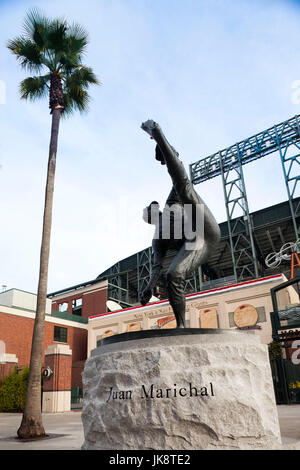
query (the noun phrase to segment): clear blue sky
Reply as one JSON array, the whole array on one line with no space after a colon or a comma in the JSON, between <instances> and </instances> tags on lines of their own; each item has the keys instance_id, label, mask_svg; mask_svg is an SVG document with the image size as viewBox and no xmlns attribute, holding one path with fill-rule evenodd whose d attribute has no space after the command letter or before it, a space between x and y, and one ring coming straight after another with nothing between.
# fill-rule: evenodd
<instances>
[{"instance_id":1,"label":"clear blue sky","mask_svg":"<svg viewBox=\"0 0 300 470\"><path fill-rule=\"evenodd\" d=\"M91 88L92 101L87 116L76 115L61 124L58 150L49 277L49 292L92 279L116 262L150 245L153 228L146 225L141 218L142 208L155 198L163 205L170 188L170 180L165 169L154 160L154 144L140 128L141 121L152 118L158 121L186 166L214 152L300 113L300 104L293 97L293 83L300 78L300 2L283 0L128 0L45 1L0 1L0 84L5 90L5 102L0 104L0 284L36 292L37 286L43 205L50 130L50 119L47 100L29 104L18 98L18 83L29 74L20 69L15 58L5 47L7 40L20 34L23 20L28 9L37 6L49 16L64 16L71 22L80 22L90 32L90 43L85 63L92 67L102 82L102 86ZM287 199L279 158L274 155L244 167L250 211L263 208ZM197 186L198 190L220 223L226 220L222 183L218 178Z\"/></svg>"}]
</instances>

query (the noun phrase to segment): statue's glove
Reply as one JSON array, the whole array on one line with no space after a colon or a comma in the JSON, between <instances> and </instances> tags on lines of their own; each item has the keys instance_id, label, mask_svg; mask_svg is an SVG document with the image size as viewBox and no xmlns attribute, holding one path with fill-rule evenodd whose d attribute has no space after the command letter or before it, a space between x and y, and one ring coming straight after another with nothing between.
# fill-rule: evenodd
<instances>
[{"instance_id":1,"label":"statue's glove","mask_svg":"<svg viewBox=\"0 0 300 470\"><path fill-rule=\"evenodd\" d=\"M148 303L152 296L152 290L148 288L145 288L141 294L140 297L140 301L142 305L146 305Z\"/></svg>"},{"instance_id":2,"label":"statue's glove","mask_svg":"<svg viewBox=\"0 0 300 470\"><path fill-rule=\"evenodd\" d=\"M154 130L158 130L159 129L159 125L154 121L150 119L145 122L141 124L141 128L150 135L151 138L154 138L153 133Z\"/></svg>"}]
</instances>

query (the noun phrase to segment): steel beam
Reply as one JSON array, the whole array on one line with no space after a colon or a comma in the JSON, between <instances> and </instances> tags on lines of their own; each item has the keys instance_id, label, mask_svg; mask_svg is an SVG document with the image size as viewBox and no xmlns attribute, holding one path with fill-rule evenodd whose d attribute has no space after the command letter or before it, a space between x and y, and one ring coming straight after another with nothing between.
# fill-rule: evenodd
<instances>
[{"instance_id":1,"label":"steel beam","mask_svg":"<svg viewBox=\"0 0 300 470\"><path fill-rule=\"evenodd\" d=\"M122 286L121 282L120 267L120 263L118 262L110 268L110 270L109 274L111 275L109 280L108 291L108 298L117 302L121 302L122 300L122 293L120 289Z\"/></svg>"},{"instance_id":2,"label":"steel beam","mask_svg":"<svg viewBox=\"0 0 300 470\"><path fill-rule=\"evenodd\" d=\"M220 175L222 171L225 172L237 167L241 164L243 165L250 162L275 152L280 148L284 148L288 142L300 140L300 135L299 131L300 125L300 114L277 125L275 125L266 130L228 147L198 161L190 165L191 180L193 184L197 184Z\"/></svg>"},{"instance_id":3,"label":"steel beam","mask_svg":"<svg viewBox=\"0 0 300 470\"><path fill-rule=\"evenodd\" d=\"M250 218L242 166L245 164L278 151L280 155L296 239L300 236L297 224L297 219L300 215L300 201L295 201L297 185L300 179L300 175L293 173L300 163L300 114L270 128L213 154L190 165L191 182L195 185L220 175L222 176L232 258L235 277L237 281L247 276L258 277L258 266L254 242L252 222ZM242 215L234 218L235 212L238 208L242 210ZM288 155L288 151L292 148L296 149L292 156ZM235 198L233 195L233 189L239 194Z\"/></svg>"},{"instance_id":4,"label":"steel beam","mask_svg":"<svg viewBox=\"0 0 300 470\"><path fill-rule=\"evenodd\" d=\"M281 136L279 133L277 136L278 149L281 161L288 198L292 217L295 236L296 241L299 236L299 228L297 224L297 219L300 215L300 202L295 201L297 189L299 189L298 184L300 177L297 173L299 169L300 161L300 149L298 136L292 136L286 141L284 145L281 145ZM292 153L293 155L289 154ZM298 131L299 134L299 128Z\"/></svg>"},{"instance_id":5,"label":"steel beam","mask_svg":"<svg viewBox=\"0 0 300 470\"><path fill-rule=\"evenodd\" d=\"M225 202L232 259L234 274L236 282L249 277L255 278L259 277L258 270L257 256L254 244L252 222L250 217L247 198L242 166L241 161L238 166L221 172L222 178ZM222 171L222 161L219 163ZM242 215L237 215L238 211ZM239 152L237 154L239 159Z\"/></svg>"},{"instance_id":6,"label":"steel beam","mask_svg":"<svg viewBox=\"0 0 300 470\"><path fill-rule=\"evenodd\" d=\"M148 283L149 282L152 270L152 251L151 247L150 247L143 250L136 255L137 257L137 280L138 292L141 293Z\"/></svg>"}]
</instances>

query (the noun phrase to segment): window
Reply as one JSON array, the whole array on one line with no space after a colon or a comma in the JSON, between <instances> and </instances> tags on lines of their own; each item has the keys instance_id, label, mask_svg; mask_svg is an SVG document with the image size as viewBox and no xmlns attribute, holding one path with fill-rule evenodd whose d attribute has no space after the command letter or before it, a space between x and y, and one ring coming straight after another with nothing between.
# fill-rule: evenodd
<instances>
[{"instance_id":1,"label":"window","mask_svg":"<svg viewBox=\"0 0 300 470\"><path fill-rule=\"evenodd\" d=\"M77 298L79 299L73 299L72 304L72 314L76 315L81 316L82 312L82 298Z\"/></svg>"},{"instance_id":2,"label":"window","mask_svg":"<svg viewBox=\"0 0 300 470\"><path fill-rule=\"evenodd\" d=\"M67 328L56 326L54 326L54 341L60 342L67 343Z\"/></svg>"},{"instance_id":3,"label":"window","mask_svg":"<svg viewBox=\"0 0 300 470\"><path fill-rule=\"evenodd\" d=\"M59 304L59 312L66 312L68 309L68 303L66 302Z\"/></svg>"}]
</instances>

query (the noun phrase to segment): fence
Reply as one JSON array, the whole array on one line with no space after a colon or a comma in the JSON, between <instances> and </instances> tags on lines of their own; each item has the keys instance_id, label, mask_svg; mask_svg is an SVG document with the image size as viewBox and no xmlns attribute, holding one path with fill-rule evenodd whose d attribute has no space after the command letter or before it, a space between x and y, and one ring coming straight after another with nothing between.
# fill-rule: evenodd
<instances>
[{"instance_id":1,"label":"fence","mask_svg":"<svg viewBox=\"0 0 300 470\"><path fill-rule=\"evenodd\" d=\"M271 365L272 375L275 395L277 404L293 404L300 403L300 365L290 363L290 360L286 359L278 358L280 359L274 359L270 361Z\"/></svg>"}]
</instances>

